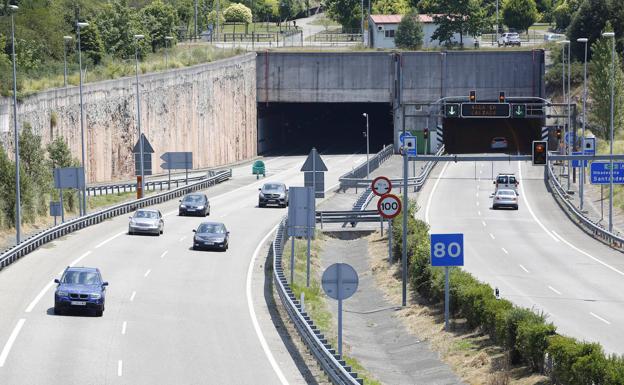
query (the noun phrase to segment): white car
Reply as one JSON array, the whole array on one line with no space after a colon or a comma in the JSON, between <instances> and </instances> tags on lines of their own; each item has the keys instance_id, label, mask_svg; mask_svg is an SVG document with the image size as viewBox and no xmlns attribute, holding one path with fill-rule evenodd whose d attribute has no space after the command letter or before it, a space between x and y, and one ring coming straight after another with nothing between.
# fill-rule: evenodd
<instances>
[{"instance_id":1,"label":"white car","mask_svg":"<svg viewBox=\"0 0 624 385\"><path fill-rule=\"evenodd\" d=\"M548 42L553 42L557 41L564 40L566 36L562 34L550 33L544 35L544 40Z\"/></svg>"},{"instance_id":2,"label":"white car","mask_svg":"<svg viewBox=\"0 0 624 385\"><path fill-rule=\"evenodd\" d=\"M491 142L491 149L507 149L508 147L508 142L506 138L504 137L494 137Z\"/></svg>"},{"instance_id":3,"label":"white car","mask_svg":"<svg viewBox=\"0 0 624 385\"><path fill-rule=\"evenodd\" d=\"M505 47L509 45L512 46L517 45L515 46L520 46L521 42L519 34L514 32L506 32L501 35L498 40L498 46L505 46Z\"/></svg>"},{"instance_id":4,"label":"white car","mask_svg":"<svg viewBox=\"0 0 624 385\"><path fill-rule=\"evenodd\" d=\"M518 208L518 196L517 192L511 189L498 189L493 197L493 203L492 208L495 209L502 207L509 207L515 210L519 209Z\"/></svg>"}]
</instances>

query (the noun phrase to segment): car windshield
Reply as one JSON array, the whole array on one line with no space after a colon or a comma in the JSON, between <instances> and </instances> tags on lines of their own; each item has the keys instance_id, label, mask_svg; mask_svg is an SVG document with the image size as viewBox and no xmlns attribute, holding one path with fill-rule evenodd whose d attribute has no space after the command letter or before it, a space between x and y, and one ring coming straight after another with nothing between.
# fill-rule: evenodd
<instances>
[{"instance_id":1,"label":"car windshield","mask_svg":"<svg viewBox=\"0 0 624 385\"><path fill-rule=\"evenodd\" d=\"M217 234L221 234L225 233L225 229L223 225L219 224L215 224L205 223L206 224L201 224L197 230L198 233L206 233Z\"/></svg>"},{"instance_id":2,"label":"car windshield","mask_svg":"<svg viewBox=\"0 0 624 385\"><path fill-rule=\"evenodd\" d=\"M134 218L145 218L156 219L158 216L156 212L152 211L137 211L134 216L136 217Z\"/></svg>"},{"instance_id":3,"label":"car windshield","mask_svg":"<svg viewBox=\"0 0 624 385\"><path fill-rule=\"evenodd\" d=\"M499 176L497 179L497 183L502 184L507 184L508 182L508 177L506 176Z\"/></svg>"},{"instance_id":4,"label":"car windshield","mask_svg":"<svg viewBox=\"0 0 624 385\"><path fill-rule=\"evenodd\" d=\"M97 272L91 271L67 271L64 275L61 282L70 284L93 285L100 284L101 282L99 276Z\"/></svg>"},{"instance_id":5,"label":"car windshield","mask_svg":"<svg viewBox=\"0 0 624 385\"><path fill-rule=\"evenodd\" d=\"M516 182L516 181L515 177L511 176L509 178L509 183L511 184L515 184Z\"/></svg>"},{"instance_id":6,"label":"car windshield","mask_svg":"<svg viewBox=\"0 0 624 385\"><path fill-rule=\"evenodd\" d=\"M203 202L203 196L199 195L187 195L183 200L183 202L188 203L199 203Z\"/></svg>"},{"instance_id":7,"label":"car windshield","mask_svg":"<svg viewBox=\"0 0 624 385\"><path fill-rule=\"evenodd\" d=\"M275 190L282 191L284 190L284 186L280 184L266 184L263 186L263 190Z\"/></svg>"},{"instance_id":8,"label":"car windshield","mask_svg":"<svg viewBox=\"0 0 624 385\"><path fill-rule=\"evenodd\" d=\"M511 190L499 190L497 194L497 195L504 196L515 196L515 192Z\"/></svg>"},{"instance_id":9,"label":"car windshield","mask_svg":"<svg viewBox=\"0 0 624 385\"><path fill-rule=\"evenodd\" d=\"M517 33L511 33L510 32L509 37L515 38L519 37L519 34Z\"/></svg>"}]
</instances>

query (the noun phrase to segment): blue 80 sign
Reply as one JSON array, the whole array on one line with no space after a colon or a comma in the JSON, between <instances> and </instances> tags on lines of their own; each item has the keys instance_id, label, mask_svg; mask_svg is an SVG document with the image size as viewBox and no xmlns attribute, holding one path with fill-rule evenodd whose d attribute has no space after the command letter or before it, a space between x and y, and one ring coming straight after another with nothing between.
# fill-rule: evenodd
<instances>
[{"instance_id":1,"label":"blue 80 sign","mask_svg":"<svg viewBox=\"0 0 624 385\"><path fill-rule=\"evenodd\" d=\"M431 266L464 266L463 234L431 234L430 244L431 242Z\"/></svg>"}]
</instances>

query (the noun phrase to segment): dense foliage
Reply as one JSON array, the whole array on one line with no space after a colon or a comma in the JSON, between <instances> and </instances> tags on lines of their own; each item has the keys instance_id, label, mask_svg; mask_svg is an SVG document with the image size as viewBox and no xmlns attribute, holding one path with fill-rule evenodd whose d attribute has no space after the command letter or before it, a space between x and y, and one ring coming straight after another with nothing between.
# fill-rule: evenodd
<instances>
[{"instance_id":1,"label":"dense foliage","mask_svg":"<svg viewBox=\"0 0 624 385\"><path fill-rule=\"evenodd\" d=\"M537 21L538 17L538 13L536 4L534 0L504 0L503 5L502 12L504 24L510 28L519 31L527 31L529 27Z\"/></svg>"},{"instance_id":2,"label":"dense foliage","mask_svg":"<svg viewBox=\"0 0 624 385\"><path fill-rule=\"evenodd\" d=\"M417 11L413 10L406 14L402 19L398 26L395 38L396 47L403 49L414 50L420 49L423 44L423 29L419 19L419 15Z\"/></svg>"}]
</instances>

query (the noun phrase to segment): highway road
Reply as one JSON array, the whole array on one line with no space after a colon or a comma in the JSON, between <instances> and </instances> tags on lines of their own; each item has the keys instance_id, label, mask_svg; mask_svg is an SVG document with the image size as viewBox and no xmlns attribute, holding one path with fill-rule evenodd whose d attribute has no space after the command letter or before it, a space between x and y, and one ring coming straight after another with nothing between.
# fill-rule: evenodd
<instances>
[{"instance_id":1,"label":"highway road","mask_svg":"<svg viewBox=\"0 0 624 385\"><path fill-rule=\"evenodd\" d=\"M624 354L624 301L621 294L624 290L624 256L594 239L576 227L562 211L546 188L543 179L544 167L518 162L501 162L494 165L494 176L499 172L511 172L520 177L520 210L492 210L492 162L438 164L419 197L420 210L417 215L431 223L431 233L465 233L465 269L483 281L499 288L502 296L518 305L544 312L557 327L559 333L590 341L600 342L607 352Z\"/></svg>"},{"instance_id":2,"label":"highway road","mask_svg":"<svg viewBox=\"0 0 624 385\"><path fill-rule=\"evenodd\" d=\"M270 234L287 210L274 208L257 209L258 187L266 181L282 181L289 185L303 185L303 174L299 171L305 156L273 158L267 161L268 178L257 181L250 173L250 166L236 168L231 181L207 190L212 210L207 220L223 221L231 232L229 250L225 252L192 251L192 231L204 218L177 217L177 200L157 206L165 216L164 236L127 236L127 216L118 217L75 233L45 246L0 272L0 384L264 384L305 383L276 331L266 307L263 290L265 246ZM109 282L105 312L101 318L83 315L53 316L53 279L58 278L67 265L99 266L105 280ZM362 155L334 155L323 157L329 169L325 176L327 189L337 183L339 176L365 159Z\"/></svg>"}]
</instances>

